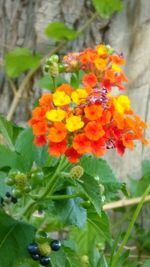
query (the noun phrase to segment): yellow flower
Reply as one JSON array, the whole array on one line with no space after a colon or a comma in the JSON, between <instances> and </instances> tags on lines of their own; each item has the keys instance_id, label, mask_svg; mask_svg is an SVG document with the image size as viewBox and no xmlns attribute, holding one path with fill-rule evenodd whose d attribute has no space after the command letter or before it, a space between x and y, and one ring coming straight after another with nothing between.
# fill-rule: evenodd
<instances>
[{"instance_id":1,"label":"yellow flower","mask_svg":"<svg viewBox=\"0 0 150 267\"><path fill-rule=\"evenodd\" d=\"M123 113L130 110L130 101L128 97L129 96L124 95L120 95L120 96L114 99L114 103L116 111L122 115L125 114Z\"/></svg>"},{"instance_id":2,"label":"yellow flower","mask_svg":"<svg viewBox=\"0 0 150 267\"><path fill-rule=\"evenodd\" d=\"M117 65L119 64L112 63L112 70L116 72L122 72L122 69Z\"/></svg>"},{"instance_id":3,"label":"yellow flower","mask_svg":"<svg viewBox=\"0 0 150 267\"><path fill-rule=\"evenodd\" d=\"M78 105L79 105L84 102L86 98L88 95L87 91L84 89L76 89L71 95L71 97L74 103Z\"/></svg>"},{"instance_id":4,"label":"yellow flower","mask_svg":"<svg viewBox=\"0 0 150 267\"><path fill-rule=\"evenodd\" d=\"M101 55L99 56L107 54L107 50L105 46L101 44L101 45L96 46L96 48L98 55Z\"/></svg>"},{"instance_id":5,"label":"yellow flower","mask_svg":"<svg viewBox=\"0 0 150 267\"><path fill-rule=\"evenodd\" d=\"M57 106L61 106L68 105L71 101L70 97L64 92L62 91L56 91L53 95L53 101L56 107Z\"/></svg>"},{"instance_id":6,"label":"yellow flower","mask_svg":"<svg viewBox=\"0 0 150 267\"><path fill-rule=\"evenodd\" d=\"M58 109L56 110L51 110L46 113L46 118L49 120L54 122L61 121L66 117L66 112L64 110Z\"/></svg>"},{"instance_id":7,"label":"yellow flower","mask_svg":"<svg viewBox=\"0 0 150 267\"><path fill-rule=\"evenodd\" d=\"M68 131L72 132L77 130L83 127L84 126L84 122L82 121L80 116L75 116L74 115L70 116L67 120L66 118L66 127L68 130Z\"/></svg>"},{"instance_id":8,"label":"yellow flower","mask_svg":"<svg viewBox=\"0 0 150 267\"><path fill-rule=\"evenodd\" d=\"M105 68L107 64L106 60L105 60L101 58L96 58L98 59L95 59L94 63L97 69L101 71L103 71Z\"/></svg>"}]
</instances>

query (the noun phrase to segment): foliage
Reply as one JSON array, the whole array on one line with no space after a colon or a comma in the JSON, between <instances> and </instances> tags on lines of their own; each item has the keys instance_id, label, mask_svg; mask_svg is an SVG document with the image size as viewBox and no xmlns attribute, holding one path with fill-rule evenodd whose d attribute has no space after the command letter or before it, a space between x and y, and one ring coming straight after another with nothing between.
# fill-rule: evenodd
<instances>
[{"instance_id":1,"label":"foliage","mask_svg":"<svg viewBox=\"0 0 150 267\"><path fill-rule=\"evenodd\" d=\"M94 6L99 15L101 15L103 17L108 17L113 13L116 11L121 11L122 9L122 0L101 0L103 1L97 0L92 0Z\"/></svg>"},{"instance_id":2,"label":"foliage","mask_svg":"<svg viewBox=\"0 0 150 267\"><path fill-rule=\"evenodd\" d=\"M75 31L69 28L62 23L60 22L52 22L54 23L50 23L45 30L45 32L48 37L53 39L57 41L66 40L71 40L75 39L78 35L78 32Z\"/></svg>"},{"instance_id":3,"label":"foliage","mask_svg":"<svg viewBox=\"0 0 150 267\"><path fill-rule=\"evenodd\" d=\"M41 56L37 55L33 55L31 50L30 50L26 48L15 48L6 55L5 60L5 65L6 71L8 76L13 78L17 77L23 72L29 69L34 69L39 65Z\"/></svg>"}]
</instances>

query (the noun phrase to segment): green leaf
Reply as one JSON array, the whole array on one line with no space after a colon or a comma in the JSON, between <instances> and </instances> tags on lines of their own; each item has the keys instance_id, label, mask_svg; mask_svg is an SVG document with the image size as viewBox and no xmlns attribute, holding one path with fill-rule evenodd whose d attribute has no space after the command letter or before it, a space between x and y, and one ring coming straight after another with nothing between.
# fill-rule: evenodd
<instances>
[{"instance_id":1,"label":"green leaf","mask_svg":"<svg viewBox=\"0 0 150 267\"><path fill-rule=\"evenodd\" d=\"M12 151L7 147L3 145L0 145L0 167L1 169L5 167L7 167L21 170L24 169L24 163L25 165L23 158L22 158L14 151Z\"/></svg>"},{"instance_id":2,"label":"green leaf","mask_svg":"<svg viewBox=\"0 0 150 267\"><path fill-rule=\"evenodd\" d=\"M19 76L20 74L29 69L35 69L39 64L41 57L40 55L33 55L31 50L30 50L27 48L15 48L7 54L6 53L5 60L5 65L6 71L8 76L14 78Z\"/></svg>"},{"instance_id":3,"label":"green leaf","mask_svg":"<svg viewBox=\"0 0 150 267\"><path fill-rule=\"evenodd\" d=\"M123 7L122 2L122 0L92 0L92 2L98 14L103 17L108 17L114 13L116 11L121 11Z\"/></svg>"},{"instance_id":4,"label":"green leaf","mask_svg":"<svg viewBox=\"0 0 150 267\"><path fill-rule=\"evenodd\" d=\"M48 159L47 146L43 146L45 147L34 147L33 158L34 158L37 165L41 167L43 167L46 163Z\"/></svg>"},{"instance_id":5,"label":"green leaf","mask_svg":"<svg viewBox=\"0 0 150 267\"><path fill-rule=\"evenodd\" d=\"M35 229L31 226L13 219L9 216L1 211L0 212L0 262L0 266L11 267L9 266L16 267L18 263L22 261L26 258L29 258L29 255L27 251L27 247L29 243L33 241L35 232Z\"/></svg>"},{"instance_id":6,"label":"green leaf","mask_svg":"<svg viewBox=\"0 0 150 267\"><path fill-rule=\"evenodd\" d=\"M116 194L121 188L121 183L118 181L117 180L110 167L107 163L106 160L89 155L85 155L87 156L82 157L80 161L81 166L84 168L85 172L86 173L96 179L98 183L103 185L105 190L104 193L107 199L108 200L113 199Z\"/></svg>"},{"instance_id":7,"label":"green leaf","mask_svg":"<svg viewBox=\"0 0 150 267\"><path fill-rule=\"evenodd\" d=\"M130 187L131 195L137 197L137 196L141 196L144 192L149 184L150 178L150 161L146 160L145 159L142 163L142 175L141 179L136 179L130 178Z\"/></svg>"},{"instance_id":8,"label":"green leaf","mask_svg":"<svg viewBox=\"0 0 150 267\"><path fill-rule=\"evenodd\" d=\"M2 134L6 141L8 145L11 150L14 150L14 141L18 133L20 132L21 128L8 121L1 115L0 116L0 133Z\"/></svg>"},{"instance_id":9,"label":"green leaf","mask_svg":"<svg viewBox=\"0 0 150 267\"><path fill-rule=\"evenodd\" d=\"M97 265L97 267L108 267L107 260L106 262L106 257L103 255L102 254Z\"/></svg>"},{"instance_id":10,"label":"green leaf","mask_svg":"<svg viewBox=\"0 0 150 267\"><path fill-rule=\"evenodd\" d=\"M81 184L81 185L86 193L90 201L93 205L97 213L99 213L101 210L101 195L99 186L98 182L91 176L86 174L82 177L83 184Z\"/></svg>"},{"instance_id":11,"label":"green leaf","mask_svg":"<svg viewBox=\"0 0 150 267\"><path fill-rule=\"evenodd\" d=\"M0 171L0 196L4 196L7 191L9 191L10 187L6 185L4 180L6 176L6 174L5 173Z\"/></svg>"},{"instance_id":12,"label":"green leaf","mask_svg":"<svg viewBox=\"0 0 150 267\"><path fill-rule=\"evenodd\" d=\"M45 32L48 37L53 39L57 41L66 40L71 40L75 39L78 35L79 33L69 28L61 22L56 22L58 21L51 23L50 23L45 30Z\"/></svg>"},{"instance_id":13,"label":"green leaf","mask_svg":"<svg viewBox=\"0 0 150 267\"><path fill-rule=\"evenodd\" d=\"M97 216L99 215L95 212L89 211L88 218L86 226L82 229L74 228L76 227L72 228L70 235L70 239L76 242L76 243L78 247L78 251L79 255L88 255L91 253L91 249L96 249L96 245L99 243L103 243L106 240L110 238L109 229L108 219L106 215L102 212L101 216Z\"/></svg>"},{"instance_id":14,"label":"green leaf","mask_svg":"<svg viewBox=\"0 0 150 267\"><path fill-rule=\"evenodd\" d=\"M29 171L31 169L34 159L35 151L35 147L33 143L34 137L32 133L32 132L31 128L26 128L20 133L16 141L15 148L17 152L21 155L24 160L26 169L26 171Z\"/></svg>"},{"instance_id":15,"label":"green leaf","mask_svg":"<svg viewBox=\"0 0 150 267\"><path fill-rule=\"evenodd\" d=\"M50 75L46 75L43 77L39 80L38 79L37 86L38 86L43 89L47 89L51 91L53 91L54 87L53 81Z\"/></svg>"},{"instance_id":16,"label":"green leaf","mask_svg":"<svg viewBox=\"0 0 150 267\"><path fill-rule=\"evenodd\" d=\"M56 206L56 211L61 219L65 225L75 225L80 228L84 227L84 224L85 226L87 216L86 215L86 211L85 209L81 207L80 202L81 204L81 199L79 198L74 198L76 199L71 199L67 201L60 201L62 202L57 201ZM71 187L68 187L67 192L67 194L72 194L74 193Z\"/></svg>"},{"instance_id":17,"label":"green leaf","mask_svg":"<svg viewBox=\"0 0 150 267\"><path fill-rule=\"evenodd\" d=\"M88 212L88 223L92 225L93 226L95 230L97 235L102 239L100 240L104 239L102 240L108 240L106 241L110 240L110 235L109 222L108 217L104 211L102 211L102 213L100 215L95 212L91 209L89 209Z\"/></svg>"}]
</instances>

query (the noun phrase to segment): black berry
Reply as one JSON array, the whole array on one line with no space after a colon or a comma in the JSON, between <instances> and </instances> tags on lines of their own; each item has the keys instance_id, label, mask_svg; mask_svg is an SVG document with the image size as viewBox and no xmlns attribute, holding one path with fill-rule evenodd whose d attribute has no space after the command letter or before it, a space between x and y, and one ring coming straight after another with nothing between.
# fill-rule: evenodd
<instances>
[{"instance_id":1,"label":"black berry","mask_svg":"<svg viewBox=\"0 0 150 267\"><path fill-rule=\"evenodd\" d=\"M28 248L28 252L32 255L34 254L34 255L38 254L38 245L35 243L31 243L30 245L29 243L27 250Z\"/></svg>"},{"instance_id":2,"label":"black berry","mask_svg":"<svg viewBox=\"0 0 150 267\"><path fill-rule=\"evenodd\" d=\"M6 192L5 196L8 198L12 197L11 196L11 193L10 192Z\"/></svg>"},{"instance_id":3,"label":"black berry","mask_svg":"<svg viewBox=\"0 0 150 267\"><path fill-rule=\"evenodd\" d=\"M36 261L38 261L40 259L40 255L38 254L31 254L32 259Z\"/></svg>"},{"instance_id":4,"label":"black berry","mask_svg":"<svg viewBox=\"0 0 150 267\"><path fill-rule=\"evenodd\" d=\"M12 203L16 204L18 201L16 197L12 196L11 199Z\"/></svg>"},{"instance_id":5,"label":"black berry","mask_svg":"<svg viewBox=\"0 0 150 267\"><path fill-rule=\"evenodd\" d=\"M40 264L43 266L48 266L50 262L50 257L43 256L41 257L40 258Z\"/></svg>"},{"instance_id":6,"label":"black berry","mask_svg":"<svg viewBox=\"0 0 150 267\"><path fill-rule=\"evenodd\" d=\"M54 251L58 251L59 250L61 246L61 242L58 240L53 240L50 245L52 250Z\"/></svg>"}]
</instances>

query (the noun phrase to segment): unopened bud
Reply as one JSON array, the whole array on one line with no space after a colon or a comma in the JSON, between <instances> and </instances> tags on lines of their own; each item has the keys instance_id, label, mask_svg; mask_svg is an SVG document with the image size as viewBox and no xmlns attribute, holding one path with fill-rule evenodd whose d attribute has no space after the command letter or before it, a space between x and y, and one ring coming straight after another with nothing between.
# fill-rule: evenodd
<instances>
[{"instance_id":1,"label":"unopened bud","mask_svg":"<svg viewBox=\"0 0 150 267\"><path fill-rule=\"evenodd\" d=\"M79 179L83 176L84 172L84 169L79 165L78 165L74 167L70 170L70 175L72 179Z\"/></svg>"}]
</instances>

